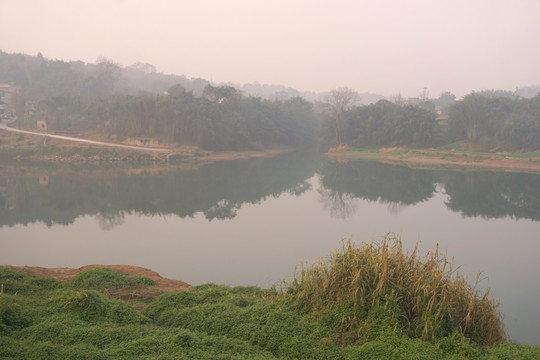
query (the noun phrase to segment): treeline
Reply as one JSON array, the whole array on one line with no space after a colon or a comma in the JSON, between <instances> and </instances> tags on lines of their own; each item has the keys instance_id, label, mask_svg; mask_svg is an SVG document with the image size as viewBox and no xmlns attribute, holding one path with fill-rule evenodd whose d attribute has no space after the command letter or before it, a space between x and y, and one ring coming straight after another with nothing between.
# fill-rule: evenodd
<instances>
[{"instance_id":1,"label":"treeline","mask_svg":"<svg viewBox=\"0 0 540 360\"><path fill-rule=\"evenodd\" d=\"M465 141L470 145L479 147L485 150L535 150L540 148L540 93L531 99L510 96L502 92L491 92L473 92L451 106L448 123L451 141Z\"/></svg>"},{"instance_id":2,"label":"treeline","mask_svg":"<svg viewBox=\"0 0 540 360\"><path fill-rule=\"evenodd\" d=\"M317 137L318 121L310 103L298 97L282 101L276 100L272 101L243 96L239 90L229 86L213 86L201 79L188 80L184 77L156 74L154 66L146 64L136 64L124 69L108 59L98 59L97 64L89 64L45 59L40 53L36 57L20 54L7 54L0 51L0 82L14 83L20 89L13 94L12 105L20 122L32 126L38 118L46 120L50 131L98 131L105 136L116 135L120 137L144 137L181 145L192 145L211 150L234 150L261 149L271 146L283 146L300 147L314 141Z\"/></svg>"},{"instance_id":3,"label":"treeline","mask_svg":"<svg viewBox=\"0 0 540 360\"><path fill-rule=\"evenodd\" d=\"M332 91L325 103L320 105L320 115L322 119L321 135L332 146L348 145L357 147L374 146L417 146L421 147L432 145L437 131L436 113L422 106L417 106L397 104L386 100L381 100L374 104L363 106L354 106L358 99L357 92L349 88L341 88Z\"/></svg>"},{"instance_id":4,"label":"treeline","mask_svg":"<svg viewBox=\"0 0 540 360\"><path fill-rule=\"evenodd\" d=\"M260 149L278 145L298 147L311 143L316 137L318 122L310 103L300 98L295 98L285 101L269 101L256 98L244 97L232 87L206 87L202 97L197 97L179 85L175 85L165 95L149 94L136 96L116 94L111 96L88 100L81 99L77 97L58 97L38 103L35 118L45 119L52 130L98 130L104 135L116 135L120 137L147 137L181 145L192 145L211 150L233 150Z\"/></svg>"},{"instance_id":5,"label":"treeline","mask_svg":"<svg viewBox=\"0 0 540 360\"><path fill-rule=\"evenodd\" d=\"M417 146L422 147L432 145L437 128L436 115L432 112L417 106L403 106L397 105L386 100L381 100L375 104L356 108L349 113L345 121L344 127L347 131L347 135L345 138L346 143L356 146Z\"/></svg>"},{"instance_id":6,"label":"treeline","mask_svg":"<svg viewBox=\"0 0 540 360\"><path fill-rule=\"evenodd\" d=\"M109 96L115 93L135 95L147 92L154 93L161 93L172 86L178 84L197 95L201 95L205 86L210 83L206 80L197 78L191 79L181 75L174 75L158 73L152 64L136 63L130 66L123 67L111 60L103 57L98 58L95 63L87 63L80 61L67 61L47 59L40 53L36 56L21 54L11 54L0 51L0 83L12 83L24 90L25 100L47 100L57 96L78 96L84 98L95 98Z\"/></svg>"},{"instance_id":7,"label":"treeline","mask_svg":"<svg viewBox=\"0 0 540 360\"><path fill-rule=\"evenodd\" d=\"M423 147L432 146L439 146L456 142L465 142L469 147L488 151L505 150L535 150L540 148L540 93L532 98L524 98L515 93L503 91L492 91L474 92L457 101L451 93L443 93L439 99L419 101L414 105L409 105L403 101L392 102L385 100L366 106L355 106L356 96L352 89L342 88L333 91L325 103L321 104L319 113L322 119L321 134L330 146L347 145L357 147L376 146L380 147L397 146Z\"/></svg>"},{"instance_id":8,"label":"treeline","mask_svg":"<svg viewBox=\"0 0 540 360\"><path fill-rule=\"evenodd\" d=\"M167 142L193 145L212 150L233 150L260 149L270 146L300 146L322 138L329 146L378 147L400 146L419 147L439 146L459 141L466 142L470 147L485 150L534 150L540 148L540 97L531 95L540 91L540 87L522 87L513 92L501 91L474 92L457 101L452 93L445 92L437 99L403 99L398 95L390 101L380 100L374 104L358 106L364 103L358 94L350 88L341 88L330 91L323 101L316 101L313 105L299 97L290 98L291 94L299 93L271 88L275 93L271 100L246 96L232 86L213 86L205 79L188 79L184 76L160 74L153 65L138 63L124 68L106 58L100 58L94 65L78 61L67 62L47 59L40 55L8 54L0 51L0 83L12 83L18 89L12 93L10 107L20 120L26 119L28 125L35 124L35 119L46 119L51 130L98 131L105 135L117 135L121 137L149 137Z\"/></svg>"}]
</instances>

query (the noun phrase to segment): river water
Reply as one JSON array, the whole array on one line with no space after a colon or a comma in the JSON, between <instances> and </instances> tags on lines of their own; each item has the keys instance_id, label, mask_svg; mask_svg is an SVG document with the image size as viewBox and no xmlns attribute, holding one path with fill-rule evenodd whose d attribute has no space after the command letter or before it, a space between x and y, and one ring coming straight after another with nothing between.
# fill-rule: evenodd
<instances>
[{"instance_id":1,"label":"river water","mask_svg":"<svg viewBox=\"0 0 540 360\"><path fill-rule=\"evenodd\" d=\"M302 262L313 263L340 247L341 240L350 238L357 243L381 236L389 232L401 234L405 248L410 249L419 241L421 250L426 252L439 246L471 281L482 271L481 289L491 288L491 296L500 300L510 336L515 341L540 345L540 175L485 171L417 170L369 161L335 162L313 154L296 153L270 159L252 159L211 164L198 169L183 169L175 167L138 169L97 166L48 166L32 164L0 164L0 264L58 267L78 267L89 264L126 264L147 267L166 277L182 280L194 285L210 282L221 284L271 286L291 277Z\"/></svg>"}]
</instances>

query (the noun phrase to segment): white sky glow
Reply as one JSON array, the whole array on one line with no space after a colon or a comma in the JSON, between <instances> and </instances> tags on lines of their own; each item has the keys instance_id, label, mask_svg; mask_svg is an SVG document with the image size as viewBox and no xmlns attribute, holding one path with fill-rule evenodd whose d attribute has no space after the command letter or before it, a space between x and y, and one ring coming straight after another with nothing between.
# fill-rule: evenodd
<instances>
[{"instance_id":1,"label":"white sky glow","mask_svg":"<svg viewBox=\"0 0 540 360\"><path fill-rule=\"evenodd\" d=\"M411 0L407 1L285 0L201 0L195 1L137 0L0 0L0 50L11 53L43 54L46 58L94 62L100 56L108 57L125 66L141 61L155 65L160 72L199 77L217 82L280 84L304 91L325 91L341 86L350 86L361 92L373 92L387 96L400 92L405 96L417 96L426 86L432 98L444 91L451 91L460 97L473 90L496 89L514 90L516 86L540 85L540 0Z\"/></svg>"}]
</instances>

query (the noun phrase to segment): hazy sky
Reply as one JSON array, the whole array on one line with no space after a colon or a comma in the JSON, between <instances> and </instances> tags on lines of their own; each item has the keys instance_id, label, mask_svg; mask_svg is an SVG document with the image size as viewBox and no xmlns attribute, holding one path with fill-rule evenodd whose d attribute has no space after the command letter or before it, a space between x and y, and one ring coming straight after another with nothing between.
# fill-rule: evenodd
<instances>
[{"instance_id":1,"label":"hazy sky","mask_svg":"<svg viewBox=\"0 0 540 360\"><path fill-rule=\"evenodd\" d=\"M106 0L0 0L0 49L9 53L20 52L34 55L41 51L46 58L94 62L100 56L108 57L125 66L141 61L155 65L158 71L208 79L218 82L280 84L301 90L324 91L341 86L350 86L361 92L367 91L389 96L400 91L403 96L417 96L425 86L429 89L431 97L436 97L445 89L461 96L473 90L494 89L514 90L516 86L540 85L540 0L394 0L349 1L285 0L154 0L150 1Z\"/></svg>"}]
</instances>

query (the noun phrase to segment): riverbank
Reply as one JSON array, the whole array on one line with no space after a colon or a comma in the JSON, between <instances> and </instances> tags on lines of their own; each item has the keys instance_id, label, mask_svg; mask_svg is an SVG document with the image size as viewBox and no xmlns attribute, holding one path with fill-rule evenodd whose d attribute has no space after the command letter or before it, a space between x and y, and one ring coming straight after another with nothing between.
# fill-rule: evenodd
<instances>
[{"instance_id":1,"label":"riverbank","mask_svg":"<svg viewBox=\"0 0 540 360\"><path fill-rule=\"evenodd\" d=\"M103 139L95 134L54 134L55 137L46 137L42 135L9 131L5 129L0 129L0 159L8 160L57 163L98 163L102 162L115 163L125 162L150 163L195 163L202 164L211 162L262 157L272 157L295 151L289 147L275 147L257 151L253 150L245 151L229 151L217 152L205 150L194 146L177 146L173 144L158 144L156 140L146 139Z\"/></svg>"},{"instance_id":2,"label":"riverbank","mask_svg":"<svg viewBox=\"0 0 540 360\"><path fill-rule=\"evenodd\" d=\"M123 265L87 266L77 269L0 266L0 357L16 359L71 358L157 358L320 359L471 359L501 360L510 358L533 359L540 357L540 347L514 344L500 339L497 304L447 270L447 260L436 252L428 254L425 259L415 254L403 254L400 242L386 241L357 248L348 242L328 260L327 267L321 263L302 268L295 281L285 285L284 291L247 286L231 287L223 285L208 284L192 287L180 281L164 279L151 270ZM353 287L343 286L342 280ZM466 316L463 323L459 316Z\"/></svg>"},{"instance_id":3,"label":"riverbank","mask_svg":"<svg viewBox=\"0 0 540 360\"><path fill-rule=\"evenodd\" d=\"M130 276L144 276L154 281L154 286L155 288L164 292L180 291L185 290L193 290L192 286L182 281L178 280L164 278L154 271L143 267L128 265L102 265L95 264L91 265L87 265L79 268L49 268L33 266L9 266L14 270L23 272L33 276L51 278L67 281L72 280L80 273L85 270L105 267Z\"/></svg>"},{"instance_id":4,"label":"riverbank","mask_svg":"<svg viewBox=\"0 0 540 360\"><path fill-rule=\"evenodd\" d=\"M339 161L346 161L358 159L367 159L376 160L383 163L404 165L409 167L422 168L479 168L506 171L525 172L540 173L540 152L513 153L503 152L498 152L494 153L466 150L458 146L454 147L447 146L442 148L416 149L411 149L402 147L384 148L375 148L361 149L344 147L332 149L327 153L329 158Z\"/></svg>"}]
</instances>

